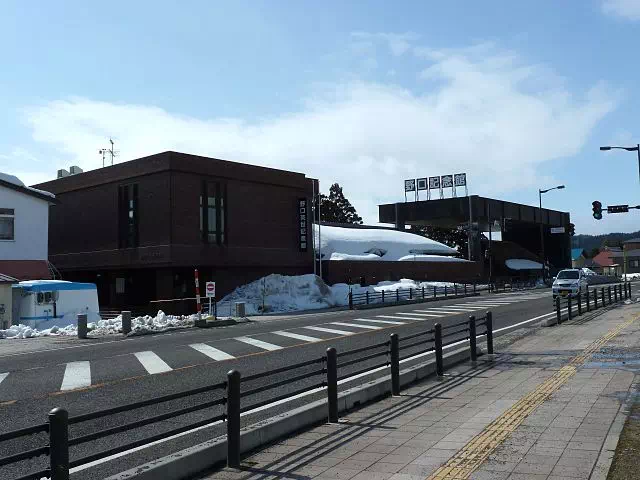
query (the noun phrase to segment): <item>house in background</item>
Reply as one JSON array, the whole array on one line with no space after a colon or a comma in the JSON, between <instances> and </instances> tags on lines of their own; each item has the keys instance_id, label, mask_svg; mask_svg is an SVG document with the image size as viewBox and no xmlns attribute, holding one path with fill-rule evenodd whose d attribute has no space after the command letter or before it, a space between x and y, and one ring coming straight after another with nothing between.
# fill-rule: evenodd
<instances>
[{"instance_id":1,"label":"house in background","mask_svg":"<svg viewBox=\"0 0 640 480\"><path fill-rule=\"evenodd\" d=\"M617 252L611 253L615 261L621 266L620 273L640 273L640 238L634 238L623 242L623 247L621 252Z\"/></svg>"},{"instance_id":2,"label":"house in background","mask_svg":"<svg viewBox=\"0 0 640 480\"><path fill-rule=\"evenodd\" d=\"M19 280L50 279L51 275L48 260L49 207L56 203L55 195L48 192L25 186L17 177L0 172L0 273Z\"/></svg>"},{"instance_id":3,"label":"house in background","mask_svg":"<svg viewBox=\"0 0 640 480\"><path fill-rule=\"evenodd\" d=\"M572 268L582 268L585 266L585 262L587 258L587 255L585 250L581 248L572 248L571 251L572 264Z\"/></svg>"},{"instance_id":4,"label":"house in background","mask_svg":"<svg viewBox=\"0 0 640 480\"><path fill-rule=\"evenodd\" d=\"M592 259L594 265L590 268L597 273L604 275L620 275L622 273L622 266L613 256L614 254L619 253L621 254L622 250L615 247L604 247L603 251L602 251Z\"/></svg>"}]
</instances>

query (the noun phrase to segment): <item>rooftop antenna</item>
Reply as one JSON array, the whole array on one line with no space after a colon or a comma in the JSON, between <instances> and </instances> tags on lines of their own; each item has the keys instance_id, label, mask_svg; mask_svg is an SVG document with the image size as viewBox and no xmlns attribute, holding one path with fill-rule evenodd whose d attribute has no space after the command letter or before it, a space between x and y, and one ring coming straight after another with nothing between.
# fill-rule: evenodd
<instances>
[{"instance_id":1,"label":"rooftop antenna","mask_svg":"<svg viewBox=\"0 0 640 480\"><path fill-rule=\"evenodd\" d=\"M103 168L105 165L105 157L107 153L110 154L111 158L111 165L113 166L115 157L119 156L120 151L114 149L114 142L110 136L109 141L111 145L111 148L103 148L99 150L99 154L103 155L102 156Z\"/></svg>"}]
</instances>

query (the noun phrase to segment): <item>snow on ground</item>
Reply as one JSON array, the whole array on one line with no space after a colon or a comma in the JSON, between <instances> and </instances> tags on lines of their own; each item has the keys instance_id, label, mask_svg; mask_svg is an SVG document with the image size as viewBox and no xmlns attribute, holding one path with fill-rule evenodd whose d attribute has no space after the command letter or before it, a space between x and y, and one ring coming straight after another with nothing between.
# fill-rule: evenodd
<instances>
[{"instance_id":1,"label":"snow on ground","mask_svg":"<svg viewBox=\"0 0 640 480\"><path fill-rule=\"evenodd\" d=\"M582 269L583 275L588 276L593 276L598 275L597 273L590 269L586 267L583 267Z\"/></svg>"},{"instance_id":2,"label":"snow on ground","mask_svg":"<svg viewBox=\"0 0 640 480\"><path fill-rule=\"evenodd\" d=\"M194 326L197 315L183 316L166 315L163 311L159 311L155 317L149 316L145 316L137 317L132 319L132 327L131 336L162 332L175 329L186 328ZM65 327L59 327L55 326L47 329L39 330L22 324L12 326L6 330L0 330L0 338L22 339L49 336L77 336L77 325L69 325ZM89 333L88 336L102 336L122 333L122 318L120 315L113 319L103 320L88 324Z\"/></svg>"},{"instance_id":3,"label":"snow on ground","mask_svg":"<svg viewBox=\"0 0 640 480\"><path fill-rule=\"evenodd\" d=\"M351 228L328 226L321 226L321 242L318 241L318 229L316 224L313 229L316 236L316 245L320 245L320 250L323 258L334 260L396 261L410 255L457 255L457 250L435 241L415 234L395 230L379 229Z\"/></svg>"},{"instance_id":4,"label":"snow on ground","mask_svg":"<svg viewBox=\"0 0 640 480\"><path fill-rule=\"evenodd\" d=\"M469 260L461 258L437 255L407 255L398 259L398 261L405 261L428 262L469 262Z\"/></svg>"},{"instance_id":5,"label":"snow on ground","mask_svg":"<svg viewBox=\"0 0 640 480\"><path fill-rule=\"evenodd\" d=\"M627 281L640 279L640 273L633 273L629 274L623 274L622 277L624 280L628 280Z\"/></svg>"},{"instance_id":6,"label":"snow on ground","mask_svg":"<svg viewBox=\"0 0 640 480\"><path fill-rule=\"evenodd\" d=\"M542 270L542 264L537 262L526 259L507 259L505 263L507 267L513 270Z\"/></svg>"}]
</instances>

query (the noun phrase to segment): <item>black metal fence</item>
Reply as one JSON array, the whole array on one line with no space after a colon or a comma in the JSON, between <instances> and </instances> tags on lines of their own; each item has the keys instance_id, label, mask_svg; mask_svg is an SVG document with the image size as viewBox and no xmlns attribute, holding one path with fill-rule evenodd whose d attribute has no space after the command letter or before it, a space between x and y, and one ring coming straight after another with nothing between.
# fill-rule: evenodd
<instances>
[{"instance_id":1,"label":"black metal fence","mask_svg":"<svg viewBox=\"0 0 640 480\"><path fill-rule=\"evenodd\" d=\"M419 302L438 298L442 299L452 297L471 295L475 295L480 288L474 283L464 283L451 286L418 287L416 288L399 288L395 290L389 290L356 292L350 291L348 295L348 300L349 308L353 309L359 306L384 303L396 303L410 301L414 301Z\"/></svg>"},{"instance_id":2,"label":"black metal fence","mask_svg":"<svg viewBox=\"0 0 640 480\"><path fill-rule=\"evenodd\" d=\"M579 291L574 297L570 295L566 297L556 296L555 300L556 318L558 324L565 320L570 320L574 317L575 313L579 316L586 312L621 302L631 297L631 285L628 281L623 283L604 287L587 288L583 291ZM566 308L562 307L563 302ZM566 309L566 314L562 311Z\"/></svg>"},{"instance_id":3,"label":"black metal fence","mask_svg":"<svg viewBox=\"0 0 640 480\"><path fill-rule=\"evenodd\" d=\"M477 360L477 335L486 335L488 353L493 354L493 331L491 311L479 318L472 316L467 320L444 326L436 323L432 329L401 337L393 332L389 340L360 348L339 352L333 347L327 349L325 356L245 377L235 370L230 371L225 382L215 384L90 413L69 417L66 410L58 408L52 410L46 423L0 434L0 450L5 451L2 443L42 433L48 433L48 443L0 458L0 468L44 455L49 457L49 467L12 480L28 480L49 477L53 480L68 480L70 469L200 427L217 422L227 422L227 462L229 467L240 467L240 415L285 399L316 390L320 393L326 386L328 417L329 422L338 422L338 382L375 370L390 369L391 379L389 391L394 395L400 394L400 362L432 352L436 359L436 373L440 376L444 375L443 348L458 342L468 341L471 361ZM227 411L219 410L212 415L191 423L82 457L70 459L69 448L168 420L194 412L225 406ZM210 395L219 390L222 396L217 398L134 421L70 437L70 426L106 417L110 420L117 414L183 398L204 394ZM257 394L298 383L300 388L259 401L251 401Z\"/></svg>"}]
</instances>

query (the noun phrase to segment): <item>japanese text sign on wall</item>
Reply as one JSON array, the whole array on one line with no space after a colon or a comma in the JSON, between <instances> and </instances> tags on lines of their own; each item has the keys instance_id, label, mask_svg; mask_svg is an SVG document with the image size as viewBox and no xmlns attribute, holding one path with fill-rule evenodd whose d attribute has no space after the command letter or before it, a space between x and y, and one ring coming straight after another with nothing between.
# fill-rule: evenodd
<instances>
[{"instance_id":1,"label":"japanese text sign on wall","mask_svg":"<svg viewBox=\"0 0 640 480\"><path fill-rule=\"evenodd\" d=\"M443 175L441 178L441 184L442 188L449 188L453 187L453 176L451 175Z\"/></svg>"},{"instance_id":2,"label":"japanese text sign on wall","mask_svg":"<svg viewBox=\"0 0 640 480\"><path fill-rule=\"evenodd\" d=\"M418 178L417 181L417 190L421 191L423 190L427 190L428 186L428 181L426 177L424 178Z\"/></svg>"},{"instance_id":3,"label":"japanese text sign on wall","mask_svg":"<svg viewBox=\"0 0 640 480\"><path fill-rule=\"evenodd\" d=\"M440 187L440 177L436 177L438 176L434 177L429 177L429 189L439 189Z\"/></svg>"},{"instance_id":4,"label":"japanese text sign on wall","mask_svg":"<svg viewBox=\"0 0 640 480\"><path fill-rule=\"evenodd\" d=\"M409 179L404 181L405 188L405 192L412 192L416 190L415 185L415 179Z\"/></svg>"},{"instance_id":5,"label":"japanese text sign on wall","mask_svg":"<svg viewBox=\"0 0 640 480\"><path fill-rule=\"evenodd\" d=\"M307 230L309 225L308 221L311 220L308 216L307 199L305 198L298 198L298 219L299 227L298 232L299 244L299 248L301 252L307 252L307 241L308 235Z\"/></svg>"}]
</instances>

